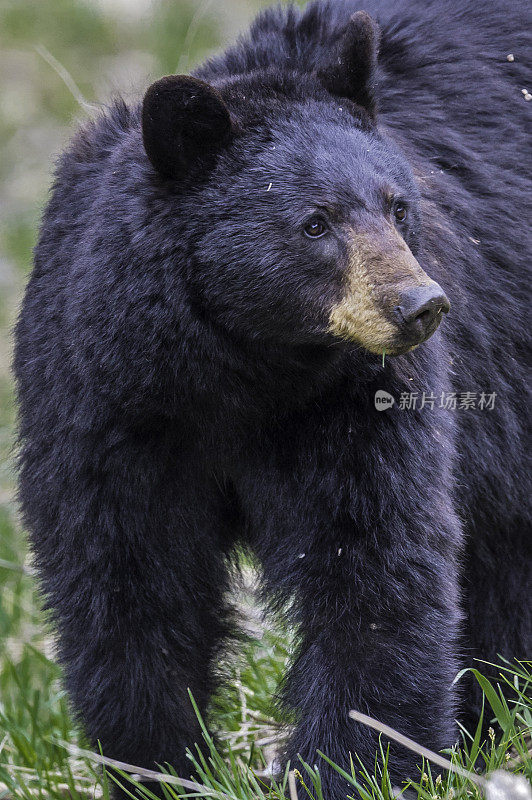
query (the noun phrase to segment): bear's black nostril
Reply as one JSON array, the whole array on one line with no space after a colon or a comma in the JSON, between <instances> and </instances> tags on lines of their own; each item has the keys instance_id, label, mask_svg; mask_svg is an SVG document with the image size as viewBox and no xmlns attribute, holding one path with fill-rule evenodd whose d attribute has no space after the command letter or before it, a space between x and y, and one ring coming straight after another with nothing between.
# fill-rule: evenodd
<instances>
[{"instance_id":1,"label":"bear's black nostril","mask_svg":"<svg viewBox=\"0 0 532 800\"><path fill-rule=\"evenodd\" d=\"M412 335L420 339L433 332L439 323L442 313L447 313L450 308L450 303L440 286L435 282L407 290L401 295L400 302L397 308L398 315L407 331Z\"/></svg>"},{"instance_id":2,"label":"bear's black nostril","mask_svg":"<svg viewBox=\"0 0 532 800\"><path fill-rule=\"evenodd\" d=\"M430 310L426 309L417 314L415 318L415 319L420 321L420 322L424 324L430 321L432 314Z\"/></svg>"}]
</instances>

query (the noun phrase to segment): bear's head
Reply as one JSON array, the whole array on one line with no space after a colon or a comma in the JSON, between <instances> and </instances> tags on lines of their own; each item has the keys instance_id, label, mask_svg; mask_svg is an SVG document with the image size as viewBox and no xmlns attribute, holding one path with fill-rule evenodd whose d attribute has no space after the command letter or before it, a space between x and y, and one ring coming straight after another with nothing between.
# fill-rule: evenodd
<instances>
[{"instance_id":1,"label":"bear's head","mask_svg":"<svg viewBox=\"0 0 532 800\"><path fill-rule=\"evenodd\" d=\"M187 277L196 306L208 320L237 337L272 341L279 345L330 344L347 340L373 353L402 354L432 336L450 305L441 287L426 274L418 262L420 216L418 191L408 162L377 128L374 91L379 32L375 24L364 11L353 16L329 61L310 74L267 68L221 80L215 85L189 76L169 76L154 83L145 94L142 111L142 131L145 150L153 168L152 179L170 198L185 197L192 241Z\"/></svg>"}]
</instances>

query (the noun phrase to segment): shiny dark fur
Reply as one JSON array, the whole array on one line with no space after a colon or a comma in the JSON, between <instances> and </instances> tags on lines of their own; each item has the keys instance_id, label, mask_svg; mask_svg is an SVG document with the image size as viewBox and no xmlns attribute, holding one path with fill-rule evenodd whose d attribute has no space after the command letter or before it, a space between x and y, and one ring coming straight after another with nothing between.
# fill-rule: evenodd
<instances>
[{"instance_id":1,"label":"shiny dark fur","mask_svg":"<svg viewBox=\"0 0 532 800\"><path fill-rule=\"evenodd\" d=\"M299 648L282 692L299 721L286 755L317 762L317 747L345 766L350 750L371 765L377 741L373 733L347 719L350 707L367 712L436 750L457 740L456 714L472 725L478 716L478 697L472 686L450 687L459 667L479 658L531 656L529 491L525 479L527 282L531 185L523 158L530 107L519 90L532 84L524 62L530 54L530 7L523 2L369 2L364 6L382 27L378 67L374 69L376 31L357 20L350 44L344 34L358 3L337 1L264 12L236 45L194 74L217 88L213 94L184 81L168 117L159 94L147 99L143 148L140 108L116 103L78 133L60 160L17 330L15 364L20 404L21 500L47 602L53 613L70 697L92 740L100 740L107 755L144 765L170 761L183 776L191 772L183 749L201 737L186 693L189 686L203 712L212 690L216 657L231 629L227 561L238 542L252 549L262 565L265 596L276 606L287 606L300 632ZM412 212L402 233L427 273L441 284L451 301L451 313L430 341L408 354L384 360L324 335L320 314L340 292L342 249L304 239L301 222L317 203L333 203L339 217L359 226L376 213L374 189L381 179L399 186ZM497 392L494 410L375 410L374 391L447 393ZM414 756L394 747L392 761L395 778L413 773ZM321 766L328 798L344 796L341 780Z\"/></svg>"}]
</instances>

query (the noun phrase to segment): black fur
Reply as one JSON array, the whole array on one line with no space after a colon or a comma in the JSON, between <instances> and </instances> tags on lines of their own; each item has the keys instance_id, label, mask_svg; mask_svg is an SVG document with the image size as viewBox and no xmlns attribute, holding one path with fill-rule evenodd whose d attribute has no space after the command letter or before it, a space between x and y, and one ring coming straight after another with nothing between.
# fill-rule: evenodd
<instances>
[{"instance_id":1,"label":"black fur","mask_svg":"<svg viewBox=\"0 0 532 800\"><path fill-rule=\"evenodd\" d=\"M143 142L147 154L154 167L162 176L179 180L209 171L213 165L220 150L229 145L232 135L232 124L229 111L216 91L200 80L186 76L167 76L154 83L147 91L143 102L142 117Z\"/></svg>"},{"instance_id":2,"label":"black fur","mask_svg":"<svg viewBox=\"0 0 532 800\"><path fill-rule=\"evenodd\" d=\"M376 102L375 91L379 30L367 12L360 11L355 13L347 23L345 31L337 46L333 49L331 63L319 69L318 74L325 87L331 94L350 99L374 115Z\"/></svg>"},{"instance_id":3,"label":"black fur","mask_svg":"<svg viewBox=\"0 0 532 800\"><path fill-rule=\"evenodd\" d=\"M237 542L253 549L263 567L265 596L276 606L287 606L300 631L299 649L283 690L284 703L300 720L286 755L317 762L316 747L344 765L351 750L371 765L377 743L374 733L347 720L348 709L360 708L436 750L456 741L455 714L473 724L479 708L472 683L462 695L450 686L459 667L479 658L531 657L530 491L526 484L526 376L530 198L525 129L531 111L520 90L532 83L524 62L530 51L530 14L525 2L454 0L371 0L365 6L382 28L377 75L353 58L354 74L369 81L346 98L340 71L329 84L331 53L341 52L356 1L323 1L299 11L291 6L264 12L235 47L198 69L195 77L214 86L216 121L198 115L209 135L185 138L189 152L156 140L188 123L176 103L143 132L152 164L143 146L141 108L117 103L78 132L60 160L17 330L15 363L20 405L21 468L20 496L47 602L55 618L68 690L92 740L100 739L107 755L144 765L170 761L182 775L190 772L183 748L201 737L186 693L189 686L203 712L212 689L216 656L232 625L225 598L229 559ZM326 311L340 295L346 256L342 233L311 242L300 230L317 205L332 206L337 233L350 224L363 228L384 211L377 203L383 180L410 204L410 223L402 232L426 272L441 284L451 301L451 312L434 336L417 350L387 361L325 335ZM374 410L374 392L497 392L494 410ZM392 761L396 778L413 773L414 756L394 747ZM345 796L340 777L321 765L328 798ZM372 118L374 78L378 121Z\"/></svg>"}]
</instances>

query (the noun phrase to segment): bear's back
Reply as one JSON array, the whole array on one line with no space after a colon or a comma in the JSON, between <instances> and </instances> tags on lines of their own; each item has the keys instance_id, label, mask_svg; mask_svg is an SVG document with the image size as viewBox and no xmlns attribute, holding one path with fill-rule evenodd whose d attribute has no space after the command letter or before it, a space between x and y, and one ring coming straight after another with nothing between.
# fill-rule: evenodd
<instances>
[{"instance_id":1,"label":"bear's back","mask_svg":"<svg viewBox=\"0 0 532 800\"><path fill-rule=\"evenodd\" d=\"M382 31L380 61L389 77L404 78L414 67L423 68L433 62L439 64L441 84L450 76L452 63L460 54L460 63L454 65L469 79L481 74L494 59L501 65L506 59L506 55L518 51L521 57L507 63L506 76L526 75L525 46L530 40L529 34L531 18L528 4L503 0L489 0L481 6L474 0L367 0L315 0L302 9L292 5L280 5L268 8L258 15L246 33L241 35L235 44L199 67L194 74L207 81L227 80L234 76L271 68L300 72L312 72L329 60L331 50L341 37L350 16L359 10L365 10L378 21ZM388 86L386 76L381 74L379 82L384 90Z\"/></svg>"}]
</instances>

